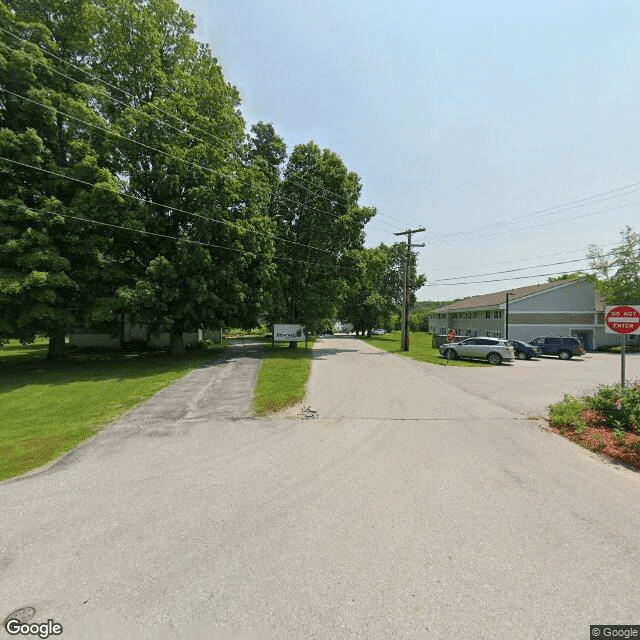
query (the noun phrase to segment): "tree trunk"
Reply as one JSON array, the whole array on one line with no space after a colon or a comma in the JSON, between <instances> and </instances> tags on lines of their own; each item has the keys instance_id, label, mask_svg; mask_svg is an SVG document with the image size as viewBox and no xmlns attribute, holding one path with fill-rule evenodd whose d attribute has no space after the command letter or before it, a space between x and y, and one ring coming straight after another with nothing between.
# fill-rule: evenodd
<instances>
[{"instance_id":1,"label":"tree trunk","mask_svg":"<svg viewBox=\"0 0 640 640\"><path fill-rule=\"evenodd\" d=\"M120 315L119 330L119 342L120 350L123 351L125 347L125 315L122 311Z\"/></svg>"},{"instance_id":2,"label":"tree trunk","mask_svg":"<svg viewBox=\"0 0 640 640\"><path fill-rule=\"evenodd\" d=\"M184 336L182 328L172 327L170 334L170 351L171 355L178 355L184 353Z\"/></svg>"},{"instance_id":3,"label":"tree trunk","mask_svg":"<svg viewBox=\"0 0 640 640\"><path fill-rule=\"evenodd\" d=\"M48 360L59 360L66 357L65 344L65 333L64 329L56 329L50 332L49 337L48 352L46 358Z\"/></svg>"}]
</instances>

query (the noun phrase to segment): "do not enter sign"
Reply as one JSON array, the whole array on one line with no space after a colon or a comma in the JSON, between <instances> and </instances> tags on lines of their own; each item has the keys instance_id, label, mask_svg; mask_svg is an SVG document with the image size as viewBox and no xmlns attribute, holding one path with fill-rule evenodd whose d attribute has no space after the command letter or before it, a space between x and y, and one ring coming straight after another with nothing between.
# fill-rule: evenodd
<instances>
[{"instance_id":1,"label":"do not enter sign","mask_svg":"<svg viewBox=\"0 0 640 640\"><path fill-rule=\"evenodd\" d=\"M605 308L605 332L610 333L614 333L627 335L640 334L640 306L612 306Z\"/></svg>"}]
</instances>

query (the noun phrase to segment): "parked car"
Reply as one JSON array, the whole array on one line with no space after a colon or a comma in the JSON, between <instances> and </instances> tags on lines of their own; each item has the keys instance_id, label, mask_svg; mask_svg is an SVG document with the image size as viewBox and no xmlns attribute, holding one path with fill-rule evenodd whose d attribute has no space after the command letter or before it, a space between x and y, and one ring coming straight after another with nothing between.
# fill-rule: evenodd
<instances>
[{"instance_id":1,"label":"parked car","mask_svg":"<svg viewBox=\"0 0 640 640\"><path fill-rule=\"evenodd\" d=\"M510 343L514 349L515 357L522 360L527 359L541 355L541 350L539 346L534 345L524 342L516 340L509 340Z\"/></svg>"},{"instance_id":2,"label":"parked car","mask_svg":"<svg viewBox=\"0 0 640 640\"><path fill-rule=\"evenodd\" d=\"M374 329L371 331L371 335L383 335L387 332L383 329Z\"/></svg>"},{"instance_id":3,"label":"parked car","mask_svg":"<svg viewBox=\"0 0 640 640\"><path fill-rule=\"evenodd\" d=\"M514 350L508 340L485 337L469 338L462 341L442 344L439 349L441 355L454 359L461 358L482 359L494 365L500 364L504 361L510 361L514 360Z\"/></svg>"},{"instance_id":4,"label":"parked car","mask_svg":"<svg viewBox=\"0 0 640 640\"><path fill-rule=\"evenodd\" d=\"M585 351L584 347L578 338L574 337L567 337L545 336L535 338L529 341L529 344L539 347L542 355L556 355L561 359L568 360L577 355L583 355Z\"/></svg>"}]
</instances>

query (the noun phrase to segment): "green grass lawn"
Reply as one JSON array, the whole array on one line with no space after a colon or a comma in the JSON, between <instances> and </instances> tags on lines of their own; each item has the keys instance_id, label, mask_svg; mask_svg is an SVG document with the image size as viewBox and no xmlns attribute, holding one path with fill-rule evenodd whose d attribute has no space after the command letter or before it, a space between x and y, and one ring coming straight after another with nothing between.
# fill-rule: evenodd
<instances>
[{"instance_id":1,"label":"green grass lawn","mask_svg":"<svg viewBox=\"0 0 640 640\"><path fill-rule=\"evenodd\" d=\"M440 355L439 351L431 346L432 342L432 338L431 334L418 332L410 334L410 348L409 352L402 351L401 344L401 335L399 331L369 338L361 338L365 341L372 345L391 353L408 357L421 362L426 362L439 365L447 365L447 360ZM449 366L465 366L469 367L486 366L491 366L486 363L479 361L449 360Z\"/></svg>"},{"instance_id":2,"label":"green grass lawn","mask_svg":"<svg viewBox=\"0 0 640 640\"><path fill-rule=\"evenodd\" d=\"M130 409L199 366L217 357L225 347L219 347L206 351L190 351L181 356L172 357L162 352L97 352L75 353L63 362L48 362L44 360L47 349L46 341L41 340L31 345L21 345L14 341L0 348L0 479L11 477L40 466L69 450Z\"/></svg>"},{"instance_id":3,"label":"green grass lawn","mask_svg":"<svg viewBox=\"0 0 640 640\"><path fill-rule=\"evenodd\" d=\"M309 348L305 349L302 342L297 349L288 349L288 343L275 344L275 347L267 347L260 369L252 403L254 413L260 417L295 404L304 398L310 371L311 359L311 352L315 339L309 338Z\"/></svg>"}]
</instances>

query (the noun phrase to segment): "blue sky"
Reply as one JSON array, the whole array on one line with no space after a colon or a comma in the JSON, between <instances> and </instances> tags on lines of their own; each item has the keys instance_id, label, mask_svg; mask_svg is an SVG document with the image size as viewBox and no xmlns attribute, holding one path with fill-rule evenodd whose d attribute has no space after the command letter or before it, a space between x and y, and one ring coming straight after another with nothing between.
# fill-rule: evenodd
<instances>
[{"instance_id":1,"label":"blue sky","mask_svg":"<svg viewBox=\"0 0 640 640\"><path fill-rule=\"evenodd\" d=\"M367 228L367 246L396 241L392 232L425 225L428 231L413 238L428 245L419 250L419 269L431 284L418 292L418 299L450 299L546 281L547 277L530 276L587 267L585 262L527 268L583 258L590 243L613 246L625 224L640 229L640 224L640 172L640 3L636 1L568 2L443 2L403 0L181 0L181 5L197 16L197 38L210 44L228 81L238 87L243 100L242 111L249 125L259 121L271 122L290 148L310 140L337 153L363 180L362 204L377 206L379 214ZM632 184L636 185L566 210L545 210ZM537 215L506 227L500 223L531 214ZM453 285L443 279L457 277L475 284ZM511 276L525 279L478 283ZM509 269L522 269L511 273L492 274Z\"/></svg>"}]
</instances>

